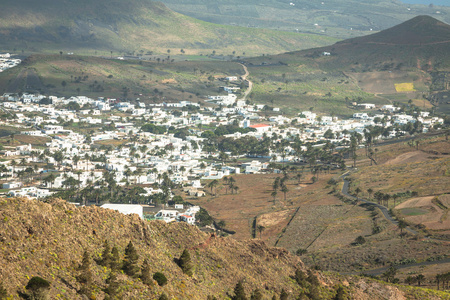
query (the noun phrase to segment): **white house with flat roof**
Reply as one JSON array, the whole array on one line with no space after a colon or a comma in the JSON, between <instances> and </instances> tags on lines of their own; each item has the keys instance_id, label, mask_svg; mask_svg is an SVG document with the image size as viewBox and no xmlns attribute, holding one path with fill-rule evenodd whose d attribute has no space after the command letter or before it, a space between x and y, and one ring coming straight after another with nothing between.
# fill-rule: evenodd
<instances>
[{"instance_id":1,"label":"white house with flat roof","mask_svg":"<svg viewBox=\"0 0 450 300\"><path fill-rule=\"evenodd\" d=\"M120 212L121 213L126 215L131 214L135 214L139 215L139 217L143 219L143 208L141 205L127 204L103 204L101 207L103 208L115 210Z\"/></svg>"}]
</instances>

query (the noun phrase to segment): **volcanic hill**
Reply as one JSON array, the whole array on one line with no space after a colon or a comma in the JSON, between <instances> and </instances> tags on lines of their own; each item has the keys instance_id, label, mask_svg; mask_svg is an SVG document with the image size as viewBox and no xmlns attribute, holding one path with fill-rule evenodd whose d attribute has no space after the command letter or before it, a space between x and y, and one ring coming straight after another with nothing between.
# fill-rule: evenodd
<instances>
[{"instance_id":1,"label":"volcanic hill","mask_svg":"<svg viewBox=\"0 0 450 300\"><path fill-rule=\"evenodd\" d=\"M351 69L359 71L384 70L392 70L404 68L418 68L427 71L450 69L450 25L428 16L417 16L412 19L393 27L371 35L344 40L329 46L289 53L293 55L301 55L309 57L314 57L316 62L325 69L335 69L345 70ZM331 54L326 56L325 52Z\"/></svg>"}]
</instances>

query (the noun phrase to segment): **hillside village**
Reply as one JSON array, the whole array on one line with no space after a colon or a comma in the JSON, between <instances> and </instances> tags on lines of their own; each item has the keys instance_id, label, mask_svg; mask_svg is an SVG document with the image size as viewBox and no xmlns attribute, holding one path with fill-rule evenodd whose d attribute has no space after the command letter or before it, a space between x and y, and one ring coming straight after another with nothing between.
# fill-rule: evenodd
<instances>
[{"instance_id":1,"label":"hillside village","mask_svg":"<svg viewBox=\"0 0 450 300\"><path fill-rule=\"evenodd\" d=\"M295 117L287 117L276 108L246 102L238 99L233 88L225 88L225 95L209 96L204 106L188 101L168 103L148 103L101 98L93 99L83 96L75 96L68 98L35 94L4 94L0 99L1 117L0 126L14 129L17 133L9 135L9 140L1 149L0 176L4 194L8 196L19 196L42 199L56 193L60 197L66 189L78 190L89 189L94 193L103 187L139 187L134 191L138 198L137 203L132 203L134 198L128 198L128 202L119 200L120 204L144 204L150 206L156 203L169 203L174 197L171 187L182 187L187 197L200 197L213 188L212 181L242 173L247 174L270 172L281 172L279 164L292 163L316 164L324 168L345 168L344 155L347 159L351 148L373 146L373 141L439 129L444 120L416 107L386 105L379 107L369 103L360 104L354 103L355 112L352 118L346 119L304 111ZM200 209L196 207L185 209L182 205L170 211L166 208L153 213L152 218L159 218L169 222L177 220L195 224L195 215ZM35 137L47 140L43 145L15 144L16 135ZM131 208L122 207L117 203L109 207L128 213L137 213L144 218L141 209L137 212ZM323 148L328 149L330 154L325 158L311 152Z\"/></svg>"},{"instance_id":2,"label":"hillside village","mask_svg":"<svg viewBox=\"0 0 450 300\"><path fill-rule=\"evenodd\" d=\"M11 57L11 54L9 53L3 53L5 54L0 54L0 73L10 68L12 68L20 64L21 63L21 59Z\"/></svg>"}]
</instances>

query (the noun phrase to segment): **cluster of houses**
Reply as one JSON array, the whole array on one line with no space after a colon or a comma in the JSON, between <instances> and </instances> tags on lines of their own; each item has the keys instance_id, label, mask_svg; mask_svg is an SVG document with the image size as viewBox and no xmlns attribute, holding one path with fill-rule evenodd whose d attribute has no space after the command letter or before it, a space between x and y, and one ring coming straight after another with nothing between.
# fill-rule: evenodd
<instances>
[{"instance_id":1,"label":"cluster of houses","mask_svg":"<svg viewBox=\"0 0 450 300\"><path fill-rule=\"evenodd\" d=\"M203 150L202 126L215 127L222 125L232 125L255 129L246 133L236 132L224 136L235 139L249 136L257 138L276 137L276 141L297 136L304 141L318 142L327 140L336 144L343 144L350 139L350 132L363 133L367 126L389 126L411 122L422 122L424 131L438 123L443 123L442 118L430 117L427 111L416 115L401 114L396 107L385 105L373 114L358 112L348 119L340 119L334 116L318 115L310 111L304 111L296 116L287 117L274 108L269 117L264 117L267 108L263 105L250 105L239 99L229 90L227 95L209 97L208 101L215 103L220 107L203 106L187 101L147 104L137 101L129 102L103 98L92 99L84 96L75 96L67 98L34 94L5 94L1 97L0 108L11 117L0 121L4 125L16 127L24 135L47 137L45 148L28 145L12 146L4 145L0 153L4 158L0 163L0 179L9 195L39 198L50 196L53 189L64 188L64 182L69 177L77 178L80 189L103 179L106 172L112 172L118 185L128 184L145 186L146 196L163 192L158 188L154 189L148 186L162 181L162 174L167 174L171 181L186 187L185 193L191 197L200 197L204 195L201 180L219 179L234 174L255 174L267 169L268 163L257 159L237 166L230 166L224 163L206 162L205 158L218 157L220 153ZM38 173L57 171L52 181L41 181L32 187L17 175L33 165L40 165L34 171ZM156 213L155 217L167 221L195 222L195 207L181 212L177 210L163 210ZM141 124L151 124L163 128L188 129L189 135L182 137L172 133L161 134L142 131ZM299 158L285 150L283 154L275 152L266 154L271 161L293 161ZM121 140L121 145L117 147L100 147L98 141ZM88 134L82 134L73 128L73 123L94 129ZM71 103L77 103L80 109L71 109ZM374 105L365 104L366 109L376 109ZM398 134L395 130L389 133L389 138ZM191 105L197 109L182 109ZM331 138L326 132L334 133ZM62 153L59 158L54 153Z\"/></svg>"},{"instance_id":2,"label":"cluster of houses","mask_svg":"<svg viewBox=\"0 0 450 300\"><path fill-rule=\"evenodd\" d=\"M131 214L137 214L140 218L148 220L161 220L167 223L174 222L185 222L191 225L194 225L196 220L195 216L200 210L200 206L188 206L186 209L184 204L176 204L172 207L168 207L157 211L156 213L152 213L152 207L145 205L123 204L112 204L108 203L101 206L102 208L115 210L126 215Z\"/></svg>"},{"instance_id":3,"label":"cluster of houses","mask_svg":"<svg viewBox=\"0 0 450 300\"><path fill-rule=\"evenodd\" d=\"M2 72L10 68L12 68L16 66L21 63L21 60L16 58L12 58L9 52L4 54L0 54L0 72Z\"/></svg>"}]
</instances>

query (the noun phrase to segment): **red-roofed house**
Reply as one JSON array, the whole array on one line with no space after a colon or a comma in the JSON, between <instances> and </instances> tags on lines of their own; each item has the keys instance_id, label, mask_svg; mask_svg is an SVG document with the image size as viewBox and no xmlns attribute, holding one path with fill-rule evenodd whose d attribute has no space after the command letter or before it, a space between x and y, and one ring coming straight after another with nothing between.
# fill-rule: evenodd
<instances>
[{"instance_id":1,"label":"red-roofed house","mask_svg":"<svg viewBox=\"0 0 450 300\"><path fill-rule=\"evenodd\" d=\"M195 217L188 215L182 214L184 215L180 215L179 218L180 221L185 222L191 225L193 225L195 222Z\"/></svg>"},{"instance_id":2,"label":"red-roofed house","mask_svg":"<svg viewBox=\"0 0 450 300\"><path fill-rule=\"evenodd\" d=\"M257 130L257 132L261 133L269 131L269 130L271 127L270 125L264 124L254 124L256 125L251 125L248 127L253 128Z\"/></svg>"}]
</instances>

